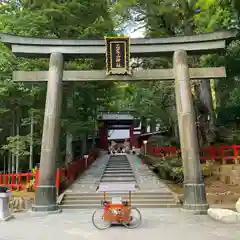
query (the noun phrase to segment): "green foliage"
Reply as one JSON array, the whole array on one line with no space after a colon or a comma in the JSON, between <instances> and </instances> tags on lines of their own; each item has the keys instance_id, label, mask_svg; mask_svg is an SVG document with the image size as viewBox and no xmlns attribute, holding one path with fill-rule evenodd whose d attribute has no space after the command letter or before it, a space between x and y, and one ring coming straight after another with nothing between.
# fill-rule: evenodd
<instances>
[{"instance_id":1,"label":"green foliage","mask_svg":"<svg viewBox=\"0 0 240 240\"><path fill-rule=\"evenodd\" d=\"M14 1L8 1L8 3L0 5L0 31L18 35L29 36L61 38L102 38L106 35L110 35L114 34L114 22L112 20L108 1L90 0L72 0L60 1L56 0L42 1L41 0L33 1L24 0L18 4ZM10 50L6 47L0 44L0 128L3 129L0 138L0 144L5 151L9 151L14 155L19 154L23 157L29 155L30 133L31 122L34 124L34 133L33 144L36 151L40 151L40 147L42 131L46 91L46 84L21 84L12 82L12 70L36 71L48 69L48 59L27 59L14 57ZM112 99L115 86L112 82L91 82L89 83L72 83L71 85L64 87L62 113L62 123L61 146L65 146L65 138L66 132L74 134L77 137L93 132L95 128L95 124L98 110L101 106L107 106ZM70 70L103 69L105 65L103 59L94 60L92 59L74 59L65 62L65 69ZM18 136L13 129L17 129L17 125L20 126L20 132ZM16 117L20 118L20 122L16 122ZM63 152L61 148L59 152Z\"/></svg>"},{"instance_id":2,"label":"green foliage","mask_svg":"<svg viewBox=\"0 0 240 240\"><path fill-rule=\"evenodd\" d=\"M184 179L184 172L181 158L180 158L176 156L166 156L158 159L157 163L153 166L157 171L157 172L161 179L169 180L174 182L177 183L183 183ZM206 178L212 176L213 166L213 162L211 161L206 161L206 163L201 165L202 176Z\"/></svg>"},{"instance_id":3,"label":"green foliage","mask_svg":"<svg viewBox=\"0 0 240 240\"><path fill-rule=\"evenodd\" d=\"M17 136L13 136L7 137L7 144L2 146L2 149L10 151L13 155L17 156L17 155L22 157L27 156L29 155L29 151L27 150L29 145L29 136L23 136L15 135Z\"/></svg>"},{"instance_id":4,"label":"green foliage","mask_svg":"<svg viewBox=\"0 0 240 240\"><path fill-rule=\"evenodd\" d=\"M184 179L182 164L181 159L175 156L166 156L158 159L158 162L152 167L156 168L161 179L169 180L173 181L177 183L182 183Z\"/></svg>"},{"instance_id":5,"label":"green foliage","mask_svg":"<svg viewBox=\"0 0 240 240\"><path fill-rule=\"evenodd\" d=\"M151 136L148 140L148 143L149 145L154 147L154 146L158 147L160 146L162 147L167 146L165 147L171 146L180 147L179 144L179 140L176 138L170 137L168 136L155 135Z\"/></svg>"},{"instance_id":6,"label":"green foliage","mask_svg":"<svg viewBox=\"0 0 240 240\"><path fill-rule=\"evenodd\" d=\"M118 0L113 6L113 11L120 23L122 20L122 25L136 26L145 28L146 36L155 36L153 37L166 36L189 35L216 31L224 29L239 29L240 5L238 0L180 0L174 2L170 0L133 0L129 1L123 0ZM239 54L240 46L238 41L234 41L227 49L226 54L218 54L189 58L189 64L193 67L207 67L226 66L227 70L227 80L214 80L215 90L216 106L217 106L215 114L217 118L217 123L221 125L239 126L240 113L239 108L240 103L239 100ZM176 121L174 92L171 85L166 86L163 84L147 82L137 84L137 86L129 85L125 99L128 99L128 104L126 100L124 105L131 105L134 110L138 113L138 117L144 117L157 122L163 125L173 125ZM145 59L137 60L135 64L137 68L172 68L172 59L160 57L160 58ZM206 89L203 91L210 91Z\"/></svg>"},{"instance_id":7,"label":"green foliage","mask_svg":"<svg viewBox=\"0 0 240 240\"><path fill-rule=\"evenodd\" d=\"M212 176L214 163L210 160L209 161L205 161L207 162L201 166L201 170L203 175L203 177L208 177Z\"/></svg>"},{"instance_id":8,"label":"green foliage","mask_svg":"<svg viewBox=\"0 0 240 240\"><path fill-rule=\"evenodd\" d=\"M150 120L154 120L159 123L163 125L170 125L171 119L175 117L175 115L171 115L171 109L175 104L174 102L173 89L165 84L163 84L156 82L144 82L134 86L130 86L128 90L129 91L128 95L129 103L136 112L138 117L142 117L147 116Z\"/></svg>"},{"instance_id":9,"label":"green foliage","mask_svg":"<svg viewBox=\"0 0 240 240\"><path fill-rule=\"evenodd\" d=\"M55 38L103 38L103 36L123 33L124 28L131 26L138 28L145 27L146 36L172 36L208 32L239 26L240 6L239 1L222 0L181 0L173 2L172 0L120 0L116 1L98 0L51 0L47 1L41 0L24 0L17 4L14 0L0 5L0 31L26 36L50 37ZM176 114L174 92L171 83L166 84L146 81L136 85L105 82L74 83L64 87L64 98L62 110L62 125L61 145L64 146L66 133L72 133L76 136L81 138L94 131L98 109L105 108L115 111L130 108L136 111L136 117L146 118L153 123L158 123L162 126L170 126L176 123ZM4 150L16 154L17 145L21 147L21 156L27 156L30 142L29 137L31 123L34 123L34 146L39 148L41 140L45 100L46 90L46 84L36 85L14 83L11 78L13 70L37 71L48 69L48 59L32 59L16 58L7 47L0 43L0 144ZM191 66L203 66L208 67L226 65L229 78L225 81L215 81L215 86L217 106L216 111L218 124L240 125L239 61L240 47L239 42L235 41L228 48L225 55L212 55L188 59ZM105 63L104 59L73 59L65 62L65 70L71 70L104 69ZM149 59L135 59L133 68L146 68L155 69L172 67L172 58L160 57ZM16 134L17 125L20 125L20 133ZM173 171L178 173L181 169L177 168ZM17 122L16 118L21 118Z\"/></svg>"},{"instance_id":10,"label":"green foliage","mask_svg":"<svg viewBox=\"0 0 240 240\"><path fill-rule=\"evenodd\" d=\"M194 15L194 19L197 33L207 32L211 32L223 29L224 28L228 28L231 24L232 19L234 10L232 6L229 1L221 1L221 3L217 0L198 0L195 6L196 8L200 10L199 14Z\"/></svg>"}]
</instances>

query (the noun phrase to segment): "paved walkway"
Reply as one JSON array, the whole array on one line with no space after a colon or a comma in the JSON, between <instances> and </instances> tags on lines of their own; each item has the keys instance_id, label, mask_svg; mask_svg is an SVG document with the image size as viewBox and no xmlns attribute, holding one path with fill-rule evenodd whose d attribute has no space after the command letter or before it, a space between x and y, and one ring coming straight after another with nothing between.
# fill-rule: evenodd
<instances>
[{"instance_id":1,"label":"paved walkway","mask_svg":"<svg viewBox=\"0 0 240 240\"><path fill-rule=\"evenodd\" d=\"M82 174L80 176L72 185L67 191L68 192L96 192L96 188L97 188L101 177L108 161L110 155L104 154L106 153L101 153L100 157Z\"/></svg>"},{"instance_id":2,"label":"paved walkway","mask_svg":"<svg viewBox=\"0 0 240 240\"><path fill-rule=\"evenodd\" d=\"M56 215L43 216L39 217L33 216L29 213L20 213L15 215L15 219L8 222L0 222L0 240L51 240L54 238L58 240L97 240L101 239L110 240L130 240L134 239L143 240L147 239L152 240L166 239L173 240L240 240L240 224L234 224L228 225L213 221L207 216L196 216L188 213L182 212L178 209L153 209L155 210L148 209L141 210L143 217L143 223L139 228L130 230L120 226L116 226L106 230L102 231L95 229L91 222L92 210L86 210L66 211L60 214Z\"/></svg>"},{"instance_id":3,"label":"paved walkway","mask_svg":"<svg viewBox=\"0 0 240 240\"><path fill-rule=\"evenodd\" d=\"M170 192L169 188L147 167L147 165L143 164L142 164L141 160L138 156L134 155L128 155L128 159L130 163L132 168L135 175L136 180L138 184L140 191L149 192Z\"/></svg>"},{"instance_id":4,"label":"paved walkway","mask_svg":"<svg viewBox=\"0 0 240 240\"><path fill-rule=\"evenodd\" d=\"M142 164L141 160L138 156L129 154L127 156L135 176L140 191L149 192L170 192L167 186L160 180L157 177L146 165ZM99 159L94 162L91 167L80 176L66 192L95 192L98 185L107 163L110 155L102 154Z\"/></svg>"}]
</instances>

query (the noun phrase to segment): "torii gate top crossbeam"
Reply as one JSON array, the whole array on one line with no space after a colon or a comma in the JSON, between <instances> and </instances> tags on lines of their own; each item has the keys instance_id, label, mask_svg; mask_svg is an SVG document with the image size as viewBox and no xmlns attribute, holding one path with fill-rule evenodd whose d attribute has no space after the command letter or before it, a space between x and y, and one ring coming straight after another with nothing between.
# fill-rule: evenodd
<instances>
[{"instance_id":1,"label":"torii gate top crossbeam","mask_svg":"<svg viewBox=\"0 0 240 240\"><path fill-rule=\"evenodd\" d=\"M11 48L13 53L17 56L24 57L49 57L50 54L54 52L59 52L63 54L67 57L74 57L78 56L86 58L98 57L105 56L106 51L105 48L105 43L104 39L96 40L79 39L73 40L69 40L49 38L22 37L4 33L0 33L0 37L2 42ZM236 37L236 32L232 31L220 31L222 32L209 33L190 36L165 37L161 38L153 38L131 39L131 57L147 57L171 54L175 51L180 49L186 51L190 54L193 54L215 52L223 49L226 47L227 41L230 41Z\"/></svg>"}]
</instances>

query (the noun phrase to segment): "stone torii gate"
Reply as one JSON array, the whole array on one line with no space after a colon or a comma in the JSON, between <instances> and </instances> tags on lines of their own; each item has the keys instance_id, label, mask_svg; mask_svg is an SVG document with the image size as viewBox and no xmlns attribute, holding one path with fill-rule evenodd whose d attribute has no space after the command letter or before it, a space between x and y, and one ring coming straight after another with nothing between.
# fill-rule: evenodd
<instances>
[{"instance_id":1,"label":"stone torii gate","mask_svg":"<svg viewBox=\"0 0 240 240\"><path fill-rule=\"evenodd\" d=\"M40 165L40 173L39 184L36 191L35 203L32 209L33 211L54 212L58 210L56 202L56 187L55 182L57 141L60 129L59 125L62 99L62 81L124 81L157 80L175 80L175 89L182 156L184 171L184 203L183 208L197 213L204 213L208 208L203 180L201 175L199 154L192 97L190 83L190 79L201 79L222 78L226 77L225 68L196 68L188 69L187 53L191 55L215 53L225 48L228 42L232 40L237 35L234 32L224 31L220 32L190 36L184 36L161 38L131 39L131 57L147 57L169 55L173 55L173 69L161 69L133 71L131 75L117 76L108 76L105 71L63 71L64 60L72 56L76 57L85 58L104 57L106 53L105 40L84 40L80 39L70 40L38 38L16 36L7 34L0 34L1 41L9 47L16 56L29 58L34 57L50 57L49 67L49 71L44 72L13 72L13 81L34 82L48 81L47 90L41 152Z\"/></svg>"}]
</instances>

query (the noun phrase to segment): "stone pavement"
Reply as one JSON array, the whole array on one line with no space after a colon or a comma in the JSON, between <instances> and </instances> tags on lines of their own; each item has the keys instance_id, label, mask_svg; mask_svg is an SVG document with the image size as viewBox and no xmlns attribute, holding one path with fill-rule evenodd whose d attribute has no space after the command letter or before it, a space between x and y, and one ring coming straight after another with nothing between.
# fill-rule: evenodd
<instances>
[{"instance_id":1,"label":"stone pavement","mask_svg":"<svg viewBox=\"0 0 240 240\"><path fill-rule=\"evenodd\" d=\"M107 155L105 152L101 152L101 154L99 158L82 174L79 177L72 185L70 188L68 188L66 192L96 192L96 188L98 187L99 183L100 180L109 158L110 155Z\"/></svg>"},{"instance_id":2,"label":"stone pavement","mask_svg":"<svg viewBox=\"0 0 240 240\"><path fill-rule=\"evenodd\" d=\"M154 173L144 164L142 164L141 160L138 156L134 155L129 155L127 156L130 163L133 171L135 175L136 180L139 187L140 191L149 192L170 192L169 188L157 177L155 173Z\"/></svg>"},{"instance_id":3,"label":"stone pavement","mask_svg":"<svg viewBox=\"0 0 240 240\"><path fill-rule=\"evenodd\" d=\"M142 209L143 223L138 229L127 229L121 226L113 226L112 228L102 231L95 228L91 222L92 210L78 210L64 211L62 214L35 216L30 213L19 213L15 215L15 219L11 220L8 222L0 222L0 240L50 240L54 239L61 240L97 240L101 239L108 240L131 240L135 239L142 240L157 240L161 239L176 240L240 240L240 224L223 224L212 220L207 216L196 216L189 213L183 212L179 209Z\"/></svg>"},{"instance_id":4,"label":"stone pavement","mask_svg":"<svg viewBox=\"0 0 240 240\"><path fill-rule=\"evenodd\" d=\"M104 181L113 182L122 181L120 182L132 181L136 181L138 188L133 201L134 206L137 206L141 208L162 208L179 207L179 201L163 182L157 178L157 176L145 165L141 161L136 155L127 155L128 161L122 160L117 156L111 160L111 164L114 164L114 177L109 178L109 175L103 173L108 162L110 156L108 155L103 156L96 160L94 164L76 180L74 184L59 198L61 207L64 209L79 209L90 208L92 209L100 205L100 203L103 197L103 194L95 193L102 176ZM119 176L122 174L120 168L116 168L118 161L125 164L130 163L134 176L134 178ZM88 203L90 199L91 204Z\"/></svg>"},{"instance_id":5,"label":"stone pavement","mask_svg":"<svg viewBox=\"0 0 240 240\"><path fill-rule=\"evenodd\" d=\"M147 166L141 163L141 159L136 155L127 154L127 156L130 164L135 175L136 180L140 191L149 192L170 192L167 186L160 180L158 178ZM66 192L66 193L71 192L95 192L100 180L105 168L110 156L103 152L99 159L98 159L82 174L80 176Z\"/></svg>"}]
</instances>

